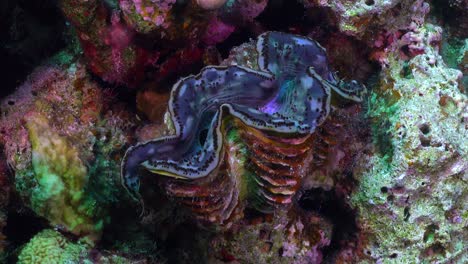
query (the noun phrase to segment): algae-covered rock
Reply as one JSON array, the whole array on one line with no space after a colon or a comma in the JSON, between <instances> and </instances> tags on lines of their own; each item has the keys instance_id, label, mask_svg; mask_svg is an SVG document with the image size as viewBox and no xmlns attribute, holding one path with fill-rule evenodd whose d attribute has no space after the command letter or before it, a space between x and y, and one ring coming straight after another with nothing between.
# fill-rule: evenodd
<instances>
[{"instance_id":1,"label":"algae-covered rock","mask_svg":"<svg viewBox=\"0 0 468 264\"><path fill-rule=\"evenodd\" d=\"M422 0L367 0L363 1L359 0L301 0L305 7L312 9L319 7L330 10L333 15L333 19L336 20L339 31L347 35L354 36L359 39L375 39L375 34L381 31L391 32L408 27L414 20L424 21L424 16L429 10L429 4Z\"/></svg>"},{"instance_id":2,"label":"algae-covered rock","mask_svg":"<svg viewBox=\"0 0 468 264\"><path fill-rule=\"evenodd\" d=\"M330 245L331 236L333 232L333 226L327 219L315 214L300 212L290 212L287 214L281 212L273 217L267 216L264 218L258 217L234 226L227 232L223 234L219 234L211 240L210 245L213 259L223 260L224 262L233 261L238 261L238 263L278 263L320 263L324 260L322 250Z\"/></svg>"},{"instance_id":3,"label":"algae-covered rock","mask_svg":"<svg viewBox=\"0 0 468 264\"><path fill-rule=\"evenodd\" d=\"M4 148L5 158L11 169L16 191L27 206L40 216L48 220L53 227L70 232L80 237L87 237L89 242L97 241L100 237L103 226L109 220L107 214L110 205L125 197L119 182L119 156L127 140L127 132L132 126L133 122L129 116L113 98L110 90L103 89L91 80L81 64L73 64L60 67L51 66L40 68L13 94L3 100L1 104L2 115L0 126L0 143Z\"/></svg>"},{"instance_id":4,"label":"algae-covered rock","mask_svg":"<svg viewBox=\"0 0 468 264\"><path fill-rule=\"evenodd\" d=\"M366 240L363 252L370 260L385 263L430 263L442 261L452 261L452 263L463 263L467 261L466 249L468 218L466 200L468 196L468 162L467 98L460 90L461 73L457 70L448 68L439 54L437 47L428 42L435 36L430 32L440 32L431 25L427 24L416 30L419 42L411 44L421 47L420 54L408 59L401 56L400 51L401 46L394 47L395 51L388 54L388 66L383 69L378 86L374 88L370 96L368 113L371 119L374 142L374 154L364 156L354 172L358 183L358 189L352 196L351 201L359 213L357 220Z\"/></svg>"}]
</instances>

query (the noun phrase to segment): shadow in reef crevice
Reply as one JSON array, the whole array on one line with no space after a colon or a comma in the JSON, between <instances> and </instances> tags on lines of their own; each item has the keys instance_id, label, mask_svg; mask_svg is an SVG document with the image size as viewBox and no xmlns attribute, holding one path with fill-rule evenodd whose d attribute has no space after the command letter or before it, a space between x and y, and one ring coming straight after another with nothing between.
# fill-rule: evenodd
<instances>
[{"instance_id":1,"label":"shadow in reef crevice","mask_svg":"<svg viewBox=\"0 0 468 264\"><path fill-rule=\"evenodd\" d=\"M32 211L28 210L20 213L13 208L9 208L8 215L6 227L4 229L4 234L7 238L8 243L6 250L7 254L6 263L17 263L17 254L16 250L18 250L20 246L26 243L39 232L48 227L48 222L44 219L35 215Z\"/></svg>"},{"instance_id":2,"label":"shadow in reef crevice","mask_svg":"<svg viewBox=\"0 0 468 264\"><path fill-rule=\"evenodd\" d=\"M303 210L314 212L330 220L333 226L333 232L330 245L322 251L324 260L324 263L329 263L333 257L341 248L342 243L345 241L352 241L356 238L358 230L356 222L356 217L355 213L342 198L337 196L337 195L334 189L327 191L320 188L314 188L305 191L299 200L299 205Z\"/></svg>"}]
</instances>

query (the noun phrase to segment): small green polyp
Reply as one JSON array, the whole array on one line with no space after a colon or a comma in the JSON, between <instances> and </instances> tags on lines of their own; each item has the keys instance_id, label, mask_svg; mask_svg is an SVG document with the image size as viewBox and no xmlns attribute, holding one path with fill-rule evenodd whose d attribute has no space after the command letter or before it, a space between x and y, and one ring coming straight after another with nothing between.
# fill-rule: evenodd
<instances>
[{"instance_id":1,"label":"small green polyp","mask_svg":"<svg viewBox=\"0 0 468 264\"><path fill-rule=\"evenodd\" d=\"M25 247L22 249L18 258L18 264L38 264L47 263L51 264L72 263L78 263L81 255L86 254L87 249L85 245L71 243L64 237L56 231L48 229L39 233L27 243Z\"/></svg>"}]
</instances>

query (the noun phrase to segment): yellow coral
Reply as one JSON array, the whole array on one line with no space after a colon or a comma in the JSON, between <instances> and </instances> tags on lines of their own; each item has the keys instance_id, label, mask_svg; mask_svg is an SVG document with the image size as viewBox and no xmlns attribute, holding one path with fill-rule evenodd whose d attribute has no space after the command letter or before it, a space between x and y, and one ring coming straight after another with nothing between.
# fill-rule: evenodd
<instances>
[{"instance_id":1,"label":"yellow coral","mask_svg":"<svg viewBox=\"0 0 468 264\"><path fill-rule=\"evenodd\" d=\"M32 162L35 180L37 181L37 185L32 194L31 203L33 210L40 215L47 218L53 225L60 226L77 235L86 236L93 240L99 237L102 221L95 221L93 214L93 208L95 201L89 197L85 197L84 189L88 179L87 170L79 156L76 148L64 137L58 134L53 128L49 126L47 119L41 115L37 114L26 117L27 127L32 147Z\"/></svg>"},{"instance_id":2,"label":"yellow coral","mask_svg":"<svg viewBox=\"0 0 468 264\"><path fill-rule=\"evenodd\" d=\"M45 264L43 263L51 264L76 263L79 261L79 257L86 252L86 246L71 243L59 233L56 231L48 229L50 230L45 230L39 233L27 243L27 245L22 249L18 258L18 264Z\"/></svg>"}]
</instances>

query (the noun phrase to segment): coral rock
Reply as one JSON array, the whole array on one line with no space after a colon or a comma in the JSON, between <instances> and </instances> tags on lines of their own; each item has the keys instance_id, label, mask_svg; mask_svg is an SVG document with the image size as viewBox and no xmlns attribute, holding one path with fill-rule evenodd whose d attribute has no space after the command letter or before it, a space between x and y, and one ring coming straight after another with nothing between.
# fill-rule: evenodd
<instances>
[{"instance_id":1,"label":"coral rock","mask_svg":"<svg viewBox=\"0 0 468 264\"><path fill-rule=\"evenodd\" d=\"M211 10L219 8L225 4L227 0L197 0L197 4L201 7L208 10Z\"/></svg>"},{"instance_id":2,"label":"coral rock","mask_svg":"<svg viewBox=\"0 0 468 264\"><path fill-rule=\"evenodd\" d=\"M212 252L216 252L212 258L223 261L235 261L238 263L251 263L253 259L257 263L321 263L323 259L321 249L329 245L331 240L332 228L330 222L316 215L305 213L300 216L293 213L287 215L281 213L272 220L264 219L258 219L259 223L255 223L255 218L250 222L243 222L238 225L234 225L229 232L218 234L210 243L210 248Z\"/></svg>"},{"instance_id":3,"label":"coral rock","mask_svg":"<svg viewBox=\"0 0 468 264\"><path fill-rule=\"evenodd\" d=\"M358 190L352 196L352 203L359 211L357 220L365 238L360 249L363 256L378 261L393 263L412 263L423 259L430 262L447 261L457 263L466 263L466 247L468 218L458 213L467 210L466 201L467 194L468 132L466 125L467 98L459 89L459 82L462 75L459 71L447 67L438 53L437 45L424 45L424 52L409 59L401 56L398 46L388 50L388 61L382 73L380 85L371 93L369 113L372 120L373 134L375 146L374 154L364 155L355 170L355 177L359 181ZM427 24L415 29L415 32L432 32L433 25ZM421 39L417 42L425 44L431 42L431 34L421 34Z\"/></svg>"},{"instance_id":4,"label":"coral rock","mask_svg":"<svg viewBox=\"0 0 468 264\"><path fill-rule=\"evenodd\" d=\"M244 25L252 22L255 18L261 14L266 7L268 1L264 0L237 0L235 1L230 1L220 10L221 14L219 15L220 19L221 19L235 25Z\"/></svg>"},{"instance_id":5,"label":"coral rock","mask_svg":"<svg viewBox=\"0 0 468 264\"><path fill-rule=\"evenodd\" d=\"M106 97L104 92L90 79L82 65L78 64L64 69L53 67L41 68L31 75L29 80L19 88L17 92L6 98L1 104L3 114L0 124L0 128L3 132L0 137L0 143L5 146L5 157L14 172L14 182L16 190L27 206L39 215L45 218L55 227L72 233L78 236L88 238L90 242L98 240L105 221L105 212L110 203L118 199L120 190L116 188L116 155L125 144L127 138L124 131L131 128L132 122L126 114L118 109L118 105L111 106L112 98Z\"/></svg>"},{"instance_id":6,"label":"coral rock","mask_svg":"<svg viewBox=\"0 0 468 264\"><path fill-rule=\"evenodd\" d=\"M380 30L393 32L408 27L412 21L417 21L421 24L424 20L424 16L429 12L429 4L421 0L414 1L410 0L367 0L363 1L359 0L341 0L337 1L331 0L301 0L307 8L325 7L331 10L338 22L339 30L347 35L354 36L360 39L372 39Z\"/></svg>"}]
</instances>

